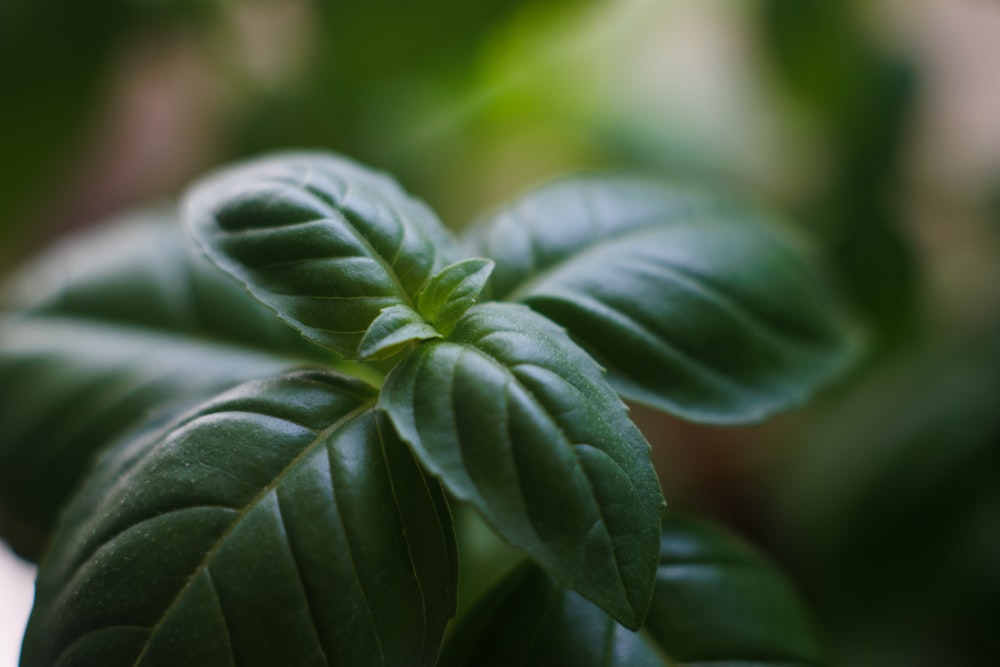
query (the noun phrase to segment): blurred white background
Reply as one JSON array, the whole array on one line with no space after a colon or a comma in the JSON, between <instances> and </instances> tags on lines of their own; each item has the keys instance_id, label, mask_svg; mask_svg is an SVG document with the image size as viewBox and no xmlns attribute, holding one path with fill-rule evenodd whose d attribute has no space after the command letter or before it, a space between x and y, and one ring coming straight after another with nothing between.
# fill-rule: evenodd
<instances>
[{"instance_id":1,"label":"blurred white background","mask_svg":"<svg viewBox=\"0 0 1000 667\"><path fill-rule=\"evenodd\" d=\"M0 543L0 667L17 667L21 637L24 631L33 597L33 588L35 568L12 554L4 545Z\"/></svg>"}]
</instances>

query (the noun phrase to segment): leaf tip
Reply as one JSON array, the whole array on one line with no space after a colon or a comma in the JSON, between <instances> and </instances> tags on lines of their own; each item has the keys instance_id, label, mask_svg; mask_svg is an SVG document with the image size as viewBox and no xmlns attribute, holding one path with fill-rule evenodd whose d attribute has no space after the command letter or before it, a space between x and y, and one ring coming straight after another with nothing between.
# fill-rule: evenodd
<instances>
[{"instance_id":1,"label":"leaf tip","mask_svg":"<svg viewBox=\"0 0 1000 667\"><path fill-rule=\"evenodd\" d=\"M402 304L397 304L382 309L363 336L358 347L357 355L360 360L375 360L386 359L393 356L411 343L441 337L440 333L411 308Z\"/></svg>"}]
</instances>

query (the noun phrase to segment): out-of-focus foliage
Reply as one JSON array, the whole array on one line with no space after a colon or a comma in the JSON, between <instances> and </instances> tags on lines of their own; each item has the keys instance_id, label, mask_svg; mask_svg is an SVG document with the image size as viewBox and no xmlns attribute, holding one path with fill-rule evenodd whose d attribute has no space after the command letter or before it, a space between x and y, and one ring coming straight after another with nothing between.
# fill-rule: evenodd
<instances>
[{"instance_id":1,"label":"out-of-focus foliage","mask_svg":"<svg viewBox=\"0 0 1000 667\"><path fill-rule=\"evenodd\" d=\"M17 231L11 221L30 203L43 196L42 183L52 178L67 156L68 146L76 140L98 96L100 75L110 58L114 39L122 32L128 22L120 2L67 3L55 17L47 4L27 1L6 2L0 8L0 82L3 90L3 102L0 106L0 132L4 161L0 186L0 242L9 242Z\"/></svg>"},{"instance_id":2,"label":"out-of-focus foliage","mask_svg":"<svg viewBox=\"0 0 1000 667\"><path fill-rule=\"evenodd\" d=\"M0 5L0 85L4 102L0 105L0 143L3 163L0 167L0 267L16 247L17 242L31 236L32 213L52 207L52 195L61 194L76 152L82 148L88 126L93 125L107 85L107 76L125 42L150 26L173 22L202 20L212 5L188 0L163 0L155 3L136 0L97 0L85 3L20 0L10 0Z\"/></svg>"},{"instance_id":3,"label":"out-of-focus foliage","mask_svg":"<svg viewBox=\"0 0 1000 667\"><path fill-rule=\"evenodd\" d=\"M457 625L443 651L442 666L517 664L527 666L561 665L619 667L666 667L676 665L720 664L801 666L821 664L822 654L795 592L765 558L709 522L668 511L664 514L655 588L650 613L642 632L633 635L580 596L562 587L538 568L525 562L484 595L479 604Z\"/></svg>"},{"instance_id":4,"label":"out-of-focus foliage","mask_svg":"<svg viewBox=\"0 0 1000 667\"><path fill-rule=\"evenodd\" d=\"M788 529L829 632L840 640L842 664L871 665L903 664L918 667L945 664L988 664L1000 654L994 623L1000 615L1000 487L1000 327L997 323L953 349L921 351L886 369L814 425L815 434L804 442L782 504L788 514Z\"/></svg>"},{"instance_id":5,"label":"out-of-focus foliage","mask_svg":"<svg viewBox=\"0 0 1000 667\"><path fill-rule=\"evenodd\" d=\"M855 3L824 0L764 0L762 20L776 71L799 101L818 118L833 149L831 173L816 197L803 204L804 215L821 224L842 284L858 312L867 323L874 348L882 350L905 339L913 329L918 306L918 267L913 248L902 230L897 198L901 182L901 172L917 99L919 77L911 63L878 47L872 40Z\"/></svg>"},{"instance_id":6,"label":"out-of-focus foliage","mask_svg":"<svg viewBox=\"0 0 1000 667\"><path fill-rule=\"evenodd\" d=\"M390 150L384 145L386 128L405 122L405 117L413 112L414 93L428 86L439 86L468 75L485 37L523 4L523 0L486 0L472 3L430 2L414 3L403 0L373 0L361 3L350 3L337 0L314 0L311 4L316 31L309 55L309 69L296 85L269 96L246 111L240 133L241 149L250 152L297 145L335 146L351 155L363 155ZM545 6L573 5L576 0L545 0Z\"/></svg>"}]
</instances>

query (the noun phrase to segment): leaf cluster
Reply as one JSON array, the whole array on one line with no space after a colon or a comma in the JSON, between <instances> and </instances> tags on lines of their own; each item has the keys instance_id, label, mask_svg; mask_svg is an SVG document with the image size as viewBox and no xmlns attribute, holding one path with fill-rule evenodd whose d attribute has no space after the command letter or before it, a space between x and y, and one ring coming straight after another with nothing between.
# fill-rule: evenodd
<instances>
[{"instance_id":1,"label":"leaf cluster","mask_svg":"<svg viewBox=\"0 0 1000 667\"><path fill-rule=\"evenodd\" d=\"M13 306L0 323L0 381L19 392L0 405L0 507L7 539L30 555L46 544L22 665L285 664L434 665L485 664L670 665L707 660L810 665L817 653L793 596L767 563L707 525L667 513L647 443L629 417L622 396L692 420L714 423L750 422L799 403L840 369L852 354L851 340L805 254L766 214L708 194L625 176L582 176L553 183L485 219L461 240L451 236L432 211L387 177L335 155L291 152L210 173L186 194L180 217L204 258L189 252L169 213L147 214L94 243L61 249L29 270L6 292ZM447 624L456 611L458 554L450 506L467 505L527 559L457 625L441 654Z\"/></svg>"}]
</instances>

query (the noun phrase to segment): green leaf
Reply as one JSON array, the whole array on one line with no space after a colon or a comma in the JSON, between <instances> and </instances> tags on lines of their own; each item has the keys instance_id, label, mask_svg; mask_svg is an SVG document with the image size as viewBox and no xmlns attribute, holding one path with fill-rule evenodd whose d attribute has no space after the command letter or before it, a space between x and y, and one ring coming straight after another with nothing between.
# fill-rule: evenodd
<instances>
[{"instance_id":1,"label":"green leaf","mask_svg":"<svg viewBox=\"0 0 1000 667\"><path fill-rule=\"evenodd\" d=\"M427 323L420 314L407 306L400 304L383 309L361 340L358 353L360 359L384 359L392 356L412 342L441 337L440 333L432 326Z\"/></svg>"},{"instance_id":2,"label":"green leaf","mask_svg":"<svg viewBox=\"0 0 1000 667\"><path fill-rule=\"evenodd\" d=\"M698 422L723 423L754 421L802 402L812 390L830 379L849 359L853 348L829 294L801 251L782 238L774 225L755 212L697 193L624 177L583 177L554 184L529 195L476 229L469 240L470 251L493 258L498 264L491 283L494 297L524 303L562 325L608 369L610 381L624 396Z\"/></svg>"},{"instance_id":3,"label":"green leaf","mask_svg":"<svg viewBox=\"0 0 1000 667\"><path fill-rule=\"evenodd\" d=\"M646 631L659 648L680 664L709 663L759 665L819 665L824 661L801 600L788 581L772 562L738 539L711 523L677 513L668 513L664 519L654 597L646 621Z\"/></svg>"},{"instance_id":4,"label":"green leaf","mask_svg":"<svg viewBox=\"0 0 1000 667\"><path fill-rule=\"evenodd\" d=\"M457 251L450 236L427 206L408 196L393 180L335 155L291 152L237 165L210 176L194 186L187 198L186 215L193 237L212 261L243 284L257 298L312 341L354 359L363 336L382 310L393 305L405 305L415 309L416 297L432 275L457 258Z\"/></svg>"},{"instance_id":5,"label":"green leaf","mask_svg":"<svg viewBox=\"0 0 1000 667\"><path fill-rule=\"evenodd\" d=\"M154 331L65 318L22 317L0 319L0 384L4 389L0 412L0 507L17 521L4 530L5 536L24 557L36 558L61 509L88 470L95 453L147 419L177 409L249 379L277 373L292 367L292 362L245 349L178 337Z\"/></svg>"},{"instance_id":6,"label":"green leaf","mask_svg":"<svg viewBox=\"0 0 1000 667\"><path fill-rule=\"evenodd\" d=\"M488 304L472 307L457 323L448 340L425 343L387 376L378 407L387 412L400 434L424 465L457 497L470 503L506 541L527 553L560 580L603 607L629 627L637 627L646 613L655 567L662 497L649 457L649 446L627 416L627 410L604 380L599 367L556 326L526 308L511 304Z\"/></svg>"},{"instance_id":7,"label":"green leaf","mask_svg":"<svg viewBox=\"0 0 1000 667\"><path fill-rule=\"evenodd\" d=\"M793 666L822 665L822 658L796 594L777 570L758 554L711 524L671 512L664 517L660 558L652 604L646 625L640 633L630 632L585 599L561 586L534 565L520 566L490 592L460 622L443 650L441 667L486 667L515 664L525 667L567 665L578 667L675 667L685 665Z\"/></svg>"},{"instance_id":8,"label":"green leaf","mask_svg":"<svg viewBox=\"0 0 1000 667\"><path fill-rule=\"evenodd\" d=\"M0 515L4 520L0 532L24 557L36 558L60 510L87 471L94 454L148 418L186 406L251 378L269 376L315 358L329 359L330 353L306 341L245 292L236 282L186 248L181 226L171 210L132 213L103 229L67 240L28 265L6 284L3 299L13 313L0 322L0 383L5 389L0 408Z\"/></svg>"},{"instance_id":9,"label":"green leaf","mask_svg":"<svg viewBox=\"0 0 1000 667\"><path fill-rule=\"evenodd\" d=\"M129 212L93 231L68 238L21 269L6 285L1 299L7 307L36 314L107 322L150 329L304 358L329 360L330 354L305 339L275 318L273 313L250 296L243 288L189 247L177 213L170 207Z\"/></svg>"},{"instance_id":10,"label":"green leaf","mask_svg":"<svg viewBox=\"0 0 1000 667\"><path fill-rule=\"evenodd\" d=\"M425 289L419 295L418 306L421 313L437 330L446 335L451 331L455 323L468 308L475 304L485 286L495 264L490 260L479 258L470 258L448 266L432 278Z\"/></svg>"},{"instance_id":11,"label":"green leaf","mask_svg":"<svg viewBox=\"0 0 1000 667\"><path fill-rule=\"evenodd\" d=\"M440 667L504 667L508 665L527 667L571 666L578 667L674 667L673 663L663 661L652 646L641 636L621 626L599 608L574 592L563 587L536 565L524 562L486 594L466 616L462 617L445 645Z\"/></svg>"},{"instance_id":12,"label":"green leaf","mask_svg":"<svg viewBox=\"0 0 1000 667\"><path fill-rule=\"evenodd\" d=\"M22 667L57 664L145 665L290 664L433 665L447 618L453 613L456 581L454 539L439 488L427 479L390 428L381 427L374 409L374 390L361 382L322 372L302 372L279 378L245 384L208 403L164 431L149 431L109 453L71 508L39 573L38 590L23 649Z\"/></svg>"}]
</instances>

